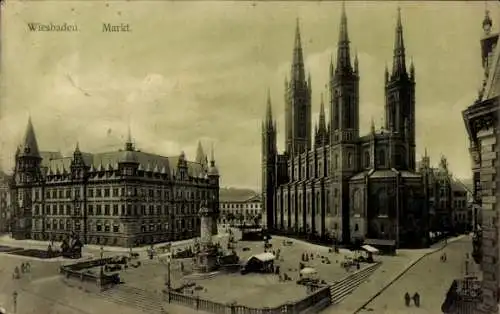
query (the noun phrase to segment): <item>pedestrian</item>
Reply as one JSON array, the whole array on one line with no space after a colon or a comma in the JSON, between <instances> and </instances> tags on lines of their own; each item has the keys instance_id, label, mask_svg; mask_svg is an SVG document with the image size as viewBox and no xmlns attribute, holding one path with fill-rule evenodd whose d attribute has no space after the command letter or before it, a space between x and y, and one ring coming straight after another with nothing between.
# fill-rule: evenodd
<instances>
[{"instance_id":1,"label":"pedestrian","mask_svg":"<svg viewBox=\"0 0 500 314\"><path fill-rule=\"evenodd\" d=\"M411 298L408 292L406 292L404 296L405 305L408 307L410 306Z\"/></svg>"},{"instance_id":2,"label":"pedestrian","mask_svg":"<svg viewBox=\"0 0 500 314\"><path fill-rule=\"evenodd\" d=\"M19 292L15 291L13 293L13 312L16 313L17 311L17 303L18 293Z\"/></svg>"},{"instance_id":3,"label":"pedestrian","mask_svg":"<svg viewBox=\"0 0 500 314\"><path fill-rule=\"evenodd\" d=\"M413 297L413 300L416 307L419 307L420 305L420 294L419 296L418 292L416 292Z\"/></svg>"}]
</instances>

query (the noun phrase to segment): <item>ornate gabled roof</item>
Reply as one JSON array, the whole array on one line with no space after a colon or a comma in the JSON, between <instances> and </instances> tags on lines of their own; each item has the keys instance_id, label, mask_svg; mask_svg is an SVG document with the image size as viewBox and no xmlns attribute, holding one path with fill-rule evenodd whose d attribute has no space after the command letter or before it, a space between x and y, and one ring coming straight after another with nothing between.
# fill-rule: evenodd
<instances>
[{"instance_id":1,"label":"ornate gabled roof","mask_svg":"<svg viewBox=\"0 0 500 314\"><path fill-rule=\"evenodd\" d=\"M135 162L138 163L139 170L144 170L149 164L149 172L155 167L156 168L164 174L171 174L176 169L179 162L180 156L165 157L163 156L137 151L127 152L134 154ZM94 172L101 167L103 168L98 171L103 171L112 165L115 165L113 169L118 169L118 163L122 161L124 156L125 151L117 151L113 152L108 152L92 154L82 152L82 156L87 166L90 167L90 171ZM53 173L56 168L61 166L69 170L70 168L73 157L63 157L60 153L50 152L43 152L41 166L49 174L51 169ZM186 161L189 176L193 177L197 177L204 172L202 164L196 162ZM106 168L105 168L101 165L106 165Z\"/></svg>"},{"instance_id":2,"label":"ornate gabled roof","mask_svg":"<svg viewBox=\"0 0 500 314\"><path fill-rule=\"evenodd\" d=\"M36 157L41 158L37 142L34 129L31 118L31 116L28 120L28 122L24 137L23 142L21 145L20 154L21 157Z\"/></svg>"}]
</instances>

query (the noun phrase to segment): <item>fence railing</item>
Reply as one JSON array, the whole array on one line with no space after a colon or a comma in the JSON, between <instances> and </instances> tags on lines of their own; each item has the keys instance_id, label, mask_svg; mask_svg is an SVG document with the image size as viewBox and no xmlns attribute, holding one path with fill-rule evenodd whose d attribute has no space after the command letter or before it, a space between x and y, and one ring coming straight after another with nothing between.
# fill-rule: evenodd
<instances>
[{"instance_id":1,"label":"fence railing","mask_svg":"<svg viewBox=\"0 0 500 314\"><path fill-rule=\"evenodd\" d=\"M297 314L321 302L326 306L330 304L331 298L329 286L321 288L302 299L294 302L289 302L285 304L275 307L254 308L234 303L230 303L226 304L212 301L195 296L187 295L172 291L165 291L165 301L175 303L184 306L190 307L194 309L216 314L280 314L284 313L291 314Z\"/></svg>"},{"instance_id":2,"label":"fence railing","mask_svg":"<svg viewBox=\"0 0 500 314\"><path fill-rule=\"evenodd\" d=\"M67 265L65 265L60 267L60 273L64 275L68 279L76 279L82 282L90 282L94 283L99 287L103 289L107 289L115 284L119 281L119 276L115 274L108 275L100 272L98 273L94 273L86 272L85 269L101 266L111 262L114 258L104 258Z\"/></svg>"}]
</instances>

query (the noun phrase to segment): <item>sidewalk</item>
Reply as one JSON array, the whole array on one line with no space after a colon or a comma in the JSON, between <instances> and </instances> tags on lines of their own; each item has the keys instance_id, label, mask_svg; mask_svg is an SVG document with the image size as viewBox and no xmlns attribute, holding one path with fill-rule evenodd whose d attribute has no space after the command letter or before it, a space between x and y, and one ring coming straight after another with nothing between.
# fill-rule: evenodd
<instances>
[{"instance_id":1,"label":"sidewalk","mask_svg":"<svg viewBox=\"0 0 500 314\"><path fill-rule=\"evenodd\" d=\"M354 313L377 297L380 293L396 281L407 271L414 265L418 263L424 257L437 252L441 250L449 244L464 238L465 234L457 237L449 239L446 244L442 243L437 244L432 248L413 250L408 249L398 250L397 256L380 256L382 263L378 270L373 274L369 278L366 282L361 285L339 304L327 308L321 313L327 313L350 314Z\"/></svg>"},{"instance_id":2,"label":"sidewalk","mask_svg":"<svg viewBox=\"0 0 500 314\"><path fill-rule=\"evenodd\" d=\"M18 247L26 249L46 249L51 242L50 241L26 240L15 240L10 235L4 235L0 237L0 245ZM155 247L163 246L172 243L172 248L179 249L183 248L187 246L193 245L194 239L188 239L172 242L157 243L153 246ZM107 246L102 246L104 252L109 252L126 253L130 252L130 248ZM99 245L86 244L83 248L83 252L92 251L100 251L101 246ZM213 236L213 241L218 242L222 241L229 237L229 234L222 233L217 235ZM146 252L150 249L151 245L144 245L146 246L132 248L132 251L138 253L142 252ZM53 241L57 248L62 243L60 242Z\"/></svg>"}]
</instances>

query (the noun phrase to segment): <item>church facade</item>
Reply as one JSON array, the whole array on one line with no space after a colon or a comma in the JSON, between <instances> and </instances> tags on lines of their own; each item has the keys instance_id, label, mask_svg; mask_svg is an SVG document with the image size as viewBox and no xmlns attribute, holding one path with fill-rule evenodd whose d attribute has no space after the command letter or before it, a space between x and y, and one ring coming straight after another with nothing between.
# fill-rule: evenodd
<instances>
[{"instance_id":1,"label":"church facade","mask_svg":"<svg viewBox=\"0 0 500 314\"><path fill-rule=\"evenodd\" d=\"M415 170L415 72L412 64L407 68L401 16L398 12L392 70L385 70L385 125L376 131L373 121L369 134L360 135L359 120L359 87L360 75L357 56L351 58L346 11L342 8L336 63L330 62L329 99L329 116L326 115L324 102L322 98L319 121L313 132L311 120L311 78L305 74L300 30L297 22L290 78L285 81L285 151L278 154L276 141L277 135L276 123L273 119L271 101L268 95L266 118L262 126L262 183L263 209L268 230L349 243L357 240L376 239L394 243L398 247L427 245L428 240L427 209L422 178Z\"/></svg>"},{"instance_id":2,"label":"church facade","mask_svg":"<svg viewBox=\"0 0 500 314\"><path fill-rule=\"evenodd\" d=\"M77 144L72 156L64 157L59 152L44 152L39 150L34 128L30 118L23 142L18 148L12 184L13 206L13 223L11 227L12 234L15 239L26 239L62 241L72 235L77 235L83 243L127 247L177 240L187 239L199 236L200 224L198 213L202 201L206 201L215 213L218 214L219 174L213 156L209 164L200 142L195 161L188 161L184 153L174 157L166 157L136 150L130 136L121 150L101 153L83 153Z\"/></svg>"}]
</instances>

